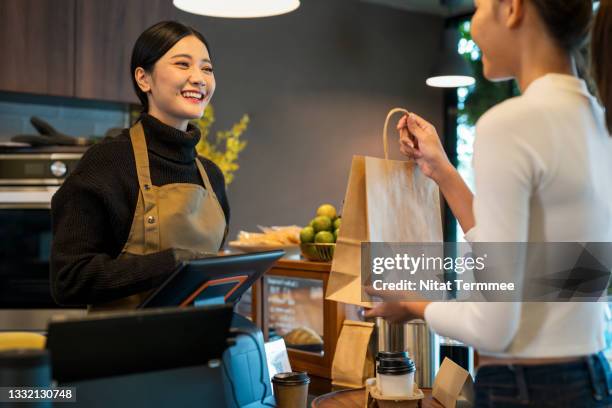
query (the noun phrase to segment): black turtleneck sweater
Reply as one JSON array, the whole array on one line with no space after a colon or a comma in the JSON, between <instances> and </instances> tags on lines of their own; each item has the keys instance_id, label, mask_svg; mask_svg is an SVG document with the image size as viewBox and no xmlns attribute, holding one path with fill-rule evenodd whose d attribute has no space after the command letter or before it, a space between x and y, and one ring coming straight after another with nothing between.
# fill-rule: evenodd
<instances>
[{"instance_id":1,"label":"black turtleneck sweater","mask_svg":"<svg viewBox=\"0 0 612 408\"><path fill-rule=\"evenodd\" d=\"M53 232L51 259L51 291L58 304L95 304L113 300L157 287L172 273L176 266L173 249L168 249L154 254L117 258L127 241L139 194L139 187L129 129L125 129L118 137L105 139L89 149L52 199L51 205ZM183 132L164 124L152 116L144 114L142 120L149 156L150 172L153 185L158 186L174 183L190 183L204 186L194 160L197 155L195 147L200 138L199 130L191 125ZM226 196L224 178L219 168L208 159L197 157L202 163L223 209L229 225L229 208Z\"/></svg>"}]
</instances>

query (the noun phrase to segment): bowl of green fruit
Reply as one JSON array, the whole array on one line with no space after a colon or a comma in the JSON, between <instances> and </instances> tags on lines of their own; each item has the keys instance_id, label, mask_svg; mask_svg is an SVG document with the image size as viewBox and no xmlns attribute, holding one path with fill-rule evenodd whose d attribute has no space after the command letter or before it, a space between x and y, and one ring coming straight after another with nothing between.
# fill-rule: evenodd
<instances>
[{"instance_id":1,"label":"bowl of green fruit","mask_svg":"<svg viewBox=\"0 0 612 408\"><path fill-rule=\"evenodd\" d=\"M303 258L313 261L328 262L332 260L335 248L335 245L341 223L341 217L337 215L337 212L334 206L330 204L323 204L317 209L316 216L310 221L309 225L303 228L300 232L300 247Z\"/></svg>"}]
</instances>

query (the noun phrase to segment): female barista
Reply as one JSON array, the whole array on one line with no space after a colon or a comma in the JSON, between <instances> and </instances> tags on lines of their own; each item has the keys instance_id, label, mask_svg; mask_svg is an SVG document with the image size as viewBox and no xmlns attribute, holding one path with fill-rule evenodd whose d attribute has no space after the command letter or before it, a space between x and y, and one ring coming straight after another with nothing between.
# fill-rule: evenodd
<instances>
[{"instance_id":1,"label":"female barista","mask_svg":"<svg viewBox=\"0 0 612 408\"><path fill-rule=\"evenodd\" d=\"M168 278L179 262L217 252L221 247L227 232L229 212L223 175L219 168L209 160L197 156L195 148L201 133L188 121L201 117L215 90L215 79L208 45L202 34L177 22L170 21L157 23L142 33L134 45L131 60L131 73L135 90L143 108L137 123L115 138L108 138L90 148L52 199L53 241L51 260L51 280L53 296L59 304L90 304L94 309L131 308L139 304L149 292Z\"/></svg>"},{"instance_id":2,"label":"female barista","mask_svg":"<svg viewBox=\"0 0 612 408\"><path fill-rule=\"evenodd\" d=\"M488 111L477 123L474 151L475 198L444 154L434 127L413 113L398 123L401 151L413 159L425 174L436 181L470 242L612 242L612 140L606 127L604 110L588 91L584 81L577 77L571 55L586 40L593 4L588 0L476 0L476 10L471 24L472 36L482 51L485 76L489 79L515 78L522 92L521 96L504 102ZM397 321L423 317L436 332L462 341L480 351L480 365L476 379L476 407L608 407L612 406L612 373L600 350L605 349L603 303L572 302L560 303L464 303L390 302L380 304L368 313ZM610 42L596 55L609 57ZM599 72L609 76L612 66L599 66ZM600 89L600 94L610 95L609 89Z\"/></svg>"}]
</instances>

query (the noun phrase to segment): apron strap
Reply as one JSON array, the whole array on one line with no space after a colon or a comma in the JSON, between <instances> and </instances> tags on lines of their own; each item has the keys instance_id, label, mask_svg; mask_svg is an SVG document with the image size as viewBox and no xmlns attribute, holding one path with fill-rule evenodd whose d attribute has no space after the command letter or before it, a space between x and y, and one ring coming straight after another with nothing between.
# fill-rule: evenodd
<instances>
[{"instance_id":1,"label":"apron strap","mask_svg":"<svg viewBox=\"0 0 612 408\"><path fill-rule=\"evenodd\" d=\"M209 193L210 194L218 201L217 197L212 186L205 170L200 160L196 157L195 161L201 177L203 181L205 186Z\"/></svg>"},{"instance_id":2,"label":"apron strap","mask_svg":"<svg viewBox=\"0 0 612 408\"><path fill-rule=\"evenodd\" d=\"M130 137L133 148L140 191L143 199L144 209L143 219L144 223L144 237L145 253L151 253L160 251L160 243L159 218L157 202L157 190L153 188L150 175L148 152L142 123L140 121L130 128Z\"/></svg>"},{"instance_id":3,"label":"apron strap","mask_svg":"<svg viewBox=\"0 0 612 408\"><path fill-rule=\"evenodd\" d=\"M197 156L195 161L201 177L208 192L215 201L217 205L218 210L223 218L224 222L225 220L225 214L216 194L213 189L209 179L205 170L201 162ZM229 231L229 225L225 222L225 226L224 235L222 241L224 241Z\"/></svg>"}]
</instances>

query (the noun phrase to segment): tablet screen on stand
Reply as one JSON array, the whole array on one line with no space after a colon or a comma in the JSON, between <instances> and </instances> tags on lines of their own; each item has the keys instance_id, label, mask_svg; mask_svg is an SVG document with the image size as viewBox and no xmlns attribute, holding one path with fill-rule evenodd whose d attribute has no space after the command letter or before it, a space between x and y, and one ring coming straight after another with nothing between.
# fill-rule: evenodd
<instances>
[{"instance_id":1,"label":"tablet screen on stand","mask_svg":"<svg viewBox=\"0 0 612 408\"><path fill-rule=\"evenodd\" d=\"M183 307L237 302L244 293L280 258L286 253L281 250L211 257L186 262L157 289L142 302L139 308L178 306Z\"/></svg>"}]
</instances>

